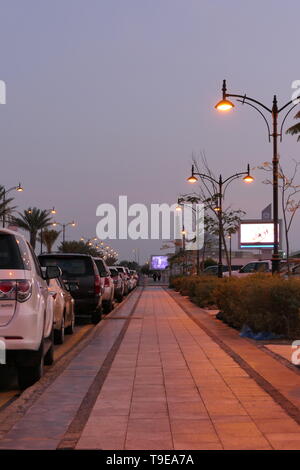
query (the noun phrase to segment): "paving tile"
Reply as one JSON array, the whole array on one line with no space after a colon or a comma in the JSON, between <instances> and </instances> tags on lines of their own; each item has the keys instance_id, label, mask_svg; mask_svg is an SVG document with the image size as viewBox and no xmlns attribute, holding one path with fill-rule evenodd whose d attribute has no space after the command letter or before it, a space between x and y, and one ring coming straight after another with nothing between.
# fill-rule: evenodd
<instances>
[{"instance_id":1,"label":"paving tile","mask_svg":"<svg viewBox=\"0 0 300 470\"><path fill-rule=\"evenodd\" d=\"M104 383L77 444L76 449L134 450L235 449L300 449L300 427L219 345L198 326L170 296L159 287L144 289L135 316L142 317L130 323ZM38 449L56 447L82 402L87 391L124 323L121 319L117 322L107 322L102 334L95 338L69 365L65 371L39 399L13 429L0 442L0 447ZM201 314L201 320L227 344L245 357L250 365L255 368L292 401L300 406L299 377L257 348L211 316L204 313L186 299L184 305L197 315ZM53 396L58 405L53 409Z\"/></svg>"}]
</instances>

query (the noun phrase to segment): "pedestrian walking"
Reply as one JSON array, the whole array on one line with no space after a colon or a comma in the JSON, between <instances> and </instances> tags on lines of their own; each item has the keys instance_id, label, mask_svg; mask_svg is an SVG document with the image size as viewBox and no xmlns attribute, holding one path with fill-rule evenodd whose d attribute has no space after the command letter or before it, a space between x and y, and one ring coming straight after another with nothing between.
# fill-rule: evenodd
<instances>
[{"instance_id":1,"label":"pedestrian walking","mask_svg":"<svg viewBox=\"0 0 300 470\"><path fill-rule=\"evenodd\" d=\"M157 276L156 272L153 273L153 278L154 282L156 282Z\"/></svg>"}]
</instances>

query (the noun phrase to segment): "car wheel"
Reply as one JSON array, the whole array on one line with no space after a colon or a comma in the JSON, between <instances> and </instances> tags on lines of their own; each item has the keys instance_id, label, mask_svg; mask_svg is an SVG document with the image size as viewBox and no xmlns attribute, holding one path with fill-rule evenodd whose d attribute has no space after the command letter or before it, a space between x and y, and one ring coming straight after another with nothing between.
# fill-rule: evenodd
<instances>
[{"instance_id":1,"label":"car wheel","mask_svg":"<svg viewBox=\"0 0 300 470\"><path fill-rule=\"evenodd\" d=\"M105 303L103 307L104 311L104 313L108 313L112 311L113 307L113 303L111 298L109 301Z\"/></svg>"},{"instance_id":2,"label":"car wheel","mask_svg":"<svg viewBox=\"0 0 300 470\"><path fill-rule=\"evenodd\" d=\"M20 389L23 390L31 386L36 382L42 378L43 374L43 360L42 357L38 365L32 366L19 366L17 369L17 373L19 385Z\"/></svg>"},{"instance_id":3,"label":"car wheel","mask_svg":"<svg viewBox=\"0 0 300 470\"><path fill-rule=\"evenodd\" d=\"M54 344L63 344L64 342L65 328L64 313L62 318L61 325L61 326L59 330L54 330Z\"/></svg>"},{"instance_id":4,"label":"car wheel","mask_svg":"<svg viewBox=\"0 0 300 470\"><path fill-rule=\"evenodd\" d=\"M54 361L54 331L53 329L49 339L51 343L51 344L47 352L44 357L44 364L47 365L52 365Z\"/></svg>"},{"instance_id":5,"label":"car wheel","mask_svg":"<svg viewBox=\"0 0 300 470\"><path fill-rule=\"evenodd\" d=\"M23 361L21 365L17 365L17 375L20 389L23 390L31 386L40 379L43 375L43 350L44 344L43 339L38 351L31 353L27 359L28 365Z\"/></svg>"},{"instance_id":6,"label":"car wheel","mask_svg":"<svg viewBox=\"0 0 300 470\"><path fill-rule=\"evenodd\" d=\"M74 333L75 329L75 317L73 312L73 314L71 324L67 327L65 329L65 333L69 335Z\"/></svg>"},{"instance_id":7,"label":"car wheel","mask_svg":"<svg viewBox=\"0 0 300 470\"><path fill-rule=\"evenodd\" d=\"M102 310L98 310L92 313L92 317L91 320L93 324L97 324L101 321L102 315Z\"/></svg>"}]
</instances>

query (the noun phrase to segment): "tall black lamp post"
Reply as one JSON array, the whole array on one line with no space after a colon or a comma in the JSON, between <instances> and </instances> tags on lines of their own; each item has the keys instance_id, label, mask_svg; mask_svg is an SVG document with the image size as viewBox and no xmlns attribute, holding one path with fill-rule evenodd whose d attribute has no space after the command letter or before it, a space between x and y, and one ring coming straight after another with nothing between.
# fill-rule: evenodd
<instances>
[{"instance_id":1,"label":"tall black lamp post","mask_svg":"<svg viewBox=\"0 0 300 470\"><path fill-rule=\"evenodd\" d=\"M19 192L23 192L24 190L24 189L21 185L21 183L20 182L18 186L14 186L8 189L9 190L4 189L3 192L3 202L4 204L6 200L6 196L10 191L15 190ZM5 228L5 224L6 220L5 215L5 211L3 214L3 228ZM4 208L5 210L5 205Z\"/></svg>"},{"instance_id":2,"label":"tall black lamp post","mask_svg":"<svg viewBox=\"0 0 300 470\"><path fill-rule=\"evenodd\" d=\"M278 152L278 136L282 141L282 133L284 124L286 119L289 114L299 102L300 96L296 100L291 100L278 109L277 96L274 94L272 107L270 108L266 106L261 102L246 95L233 94L227 93L226 80L223 80L222 93L222 100L216 104L215 108L221 111L227 111L231 109L235 106L232 102L226 99L230 97L235 98L243 104L247 104L259 112L267 125L269 142L273 139L273 158L272 162L273 168L273 212L274 234L274 244L272 260L272 272L274 273L279 272L280 259L279 256L279 236L278 225L279 221L278 212L278 167L279 163ZM289 107L289 108L282 120L280 128L280 132L278 132L278 119L279 113ZM271 115L272 119L272 131L271 133L269 122L260 108Z\"/></svg>"},{"instance_id":3,"label":"tall black lamp post","mask_svg":"<svg viewBox=\"0 0 300 470\"><path fill-rule=\"evenodd\" d=\"M76 224L73 219L73 221L71 222L65 223L53 222L52 226L56 226L58 225L62 227L63 235L63 244L65 241L65 230L67 226L70 226L75 227L76 225Z\"/></svg>"},{"instance_id":4,"label":"tall black lamp post","mask_svg":"<svg viewBox=\"0 0 300 470\"><path fill-rule=\"evenodd\" d=\"M214 209L217 214L218 218L219 225L218 236L219 237L218 248L219 253L218 260L218 276L219 278L223 277L222 249L222 235L223 213L222 202L224 197L224 193L228 185L235 179L245 175L243 179L245 183L251 183L254 179L250 174L250 168L248 163L246 172L237 173L223 180L222 175L219 176L219 180L217 180L210 175L203 174L195 171L194 169L194 165L192 165L192 175L186 180L190 183L197 183L198 179L196 175L203 179L207 180L214 184L218 187L218 193L214 194L218 202L216 207Z\"/></svg>"}]
</instances>

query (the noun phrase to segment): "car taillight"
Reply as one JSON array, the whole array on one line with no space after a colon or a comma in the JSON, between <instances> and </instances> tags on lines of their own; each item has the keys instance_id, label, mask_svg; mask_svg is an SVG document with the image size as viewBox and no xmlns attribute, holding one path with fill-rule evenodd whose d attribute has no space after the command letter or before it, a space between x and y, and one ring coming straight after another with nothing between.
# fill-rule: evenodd
<instances>
[{"instance_id":1,"label":"car taillight","mask_svg":"<svg viewBox=\"0 0 300 470\"><path fill-rule=\"evenodd\" d=\"M31 295L32 291L32 285L31 281L25 280L20 280L22 281L17 281L17 301L19 302L23 302L29 299Z\"/></svg>"},{"instance_id":2,"label":"car taillight","mask_svg":"<svg viewBox=\"0 0 300 470\"><path fill-rule=\"evenodd\" d=\"M110 278L106 277L104 282L104 286L107 287L111 286L110 285L109 279Z\"/></svg>"},{"instance_id":3,"label":"car taillight","mask_svg":"<svg viewBox=\"0 0 300 470\"><path fill-rule=\"evenodd\" d=\"M12 281L10 280L2 280L0 283L0 300L16 300L19 302L23 302L29 299L31 295L32 291L32 285L31 281L25 280Z\"/></svg>"},{"instance_id":4,"label":"car taillight","mask_svg":"<svg viewBox=\"0 0 300 470\"><path fill-rule=\"evenodd\" d=\"M16 298L16 282L14 281L7 280L4 280L0 281L0 300L15 300Z\"/></svg>"},{"instance_id":5,"label":"car taillight","mask_svg":"<svg viewBox=\"0 0 300 470\"><path fill-rule=\"evenodd\" d=\"M95 294L100 294L101 286L101 282L100 277L99 275L95 275L95 281L94 286Z\"/></svg>"}]
</instances>

